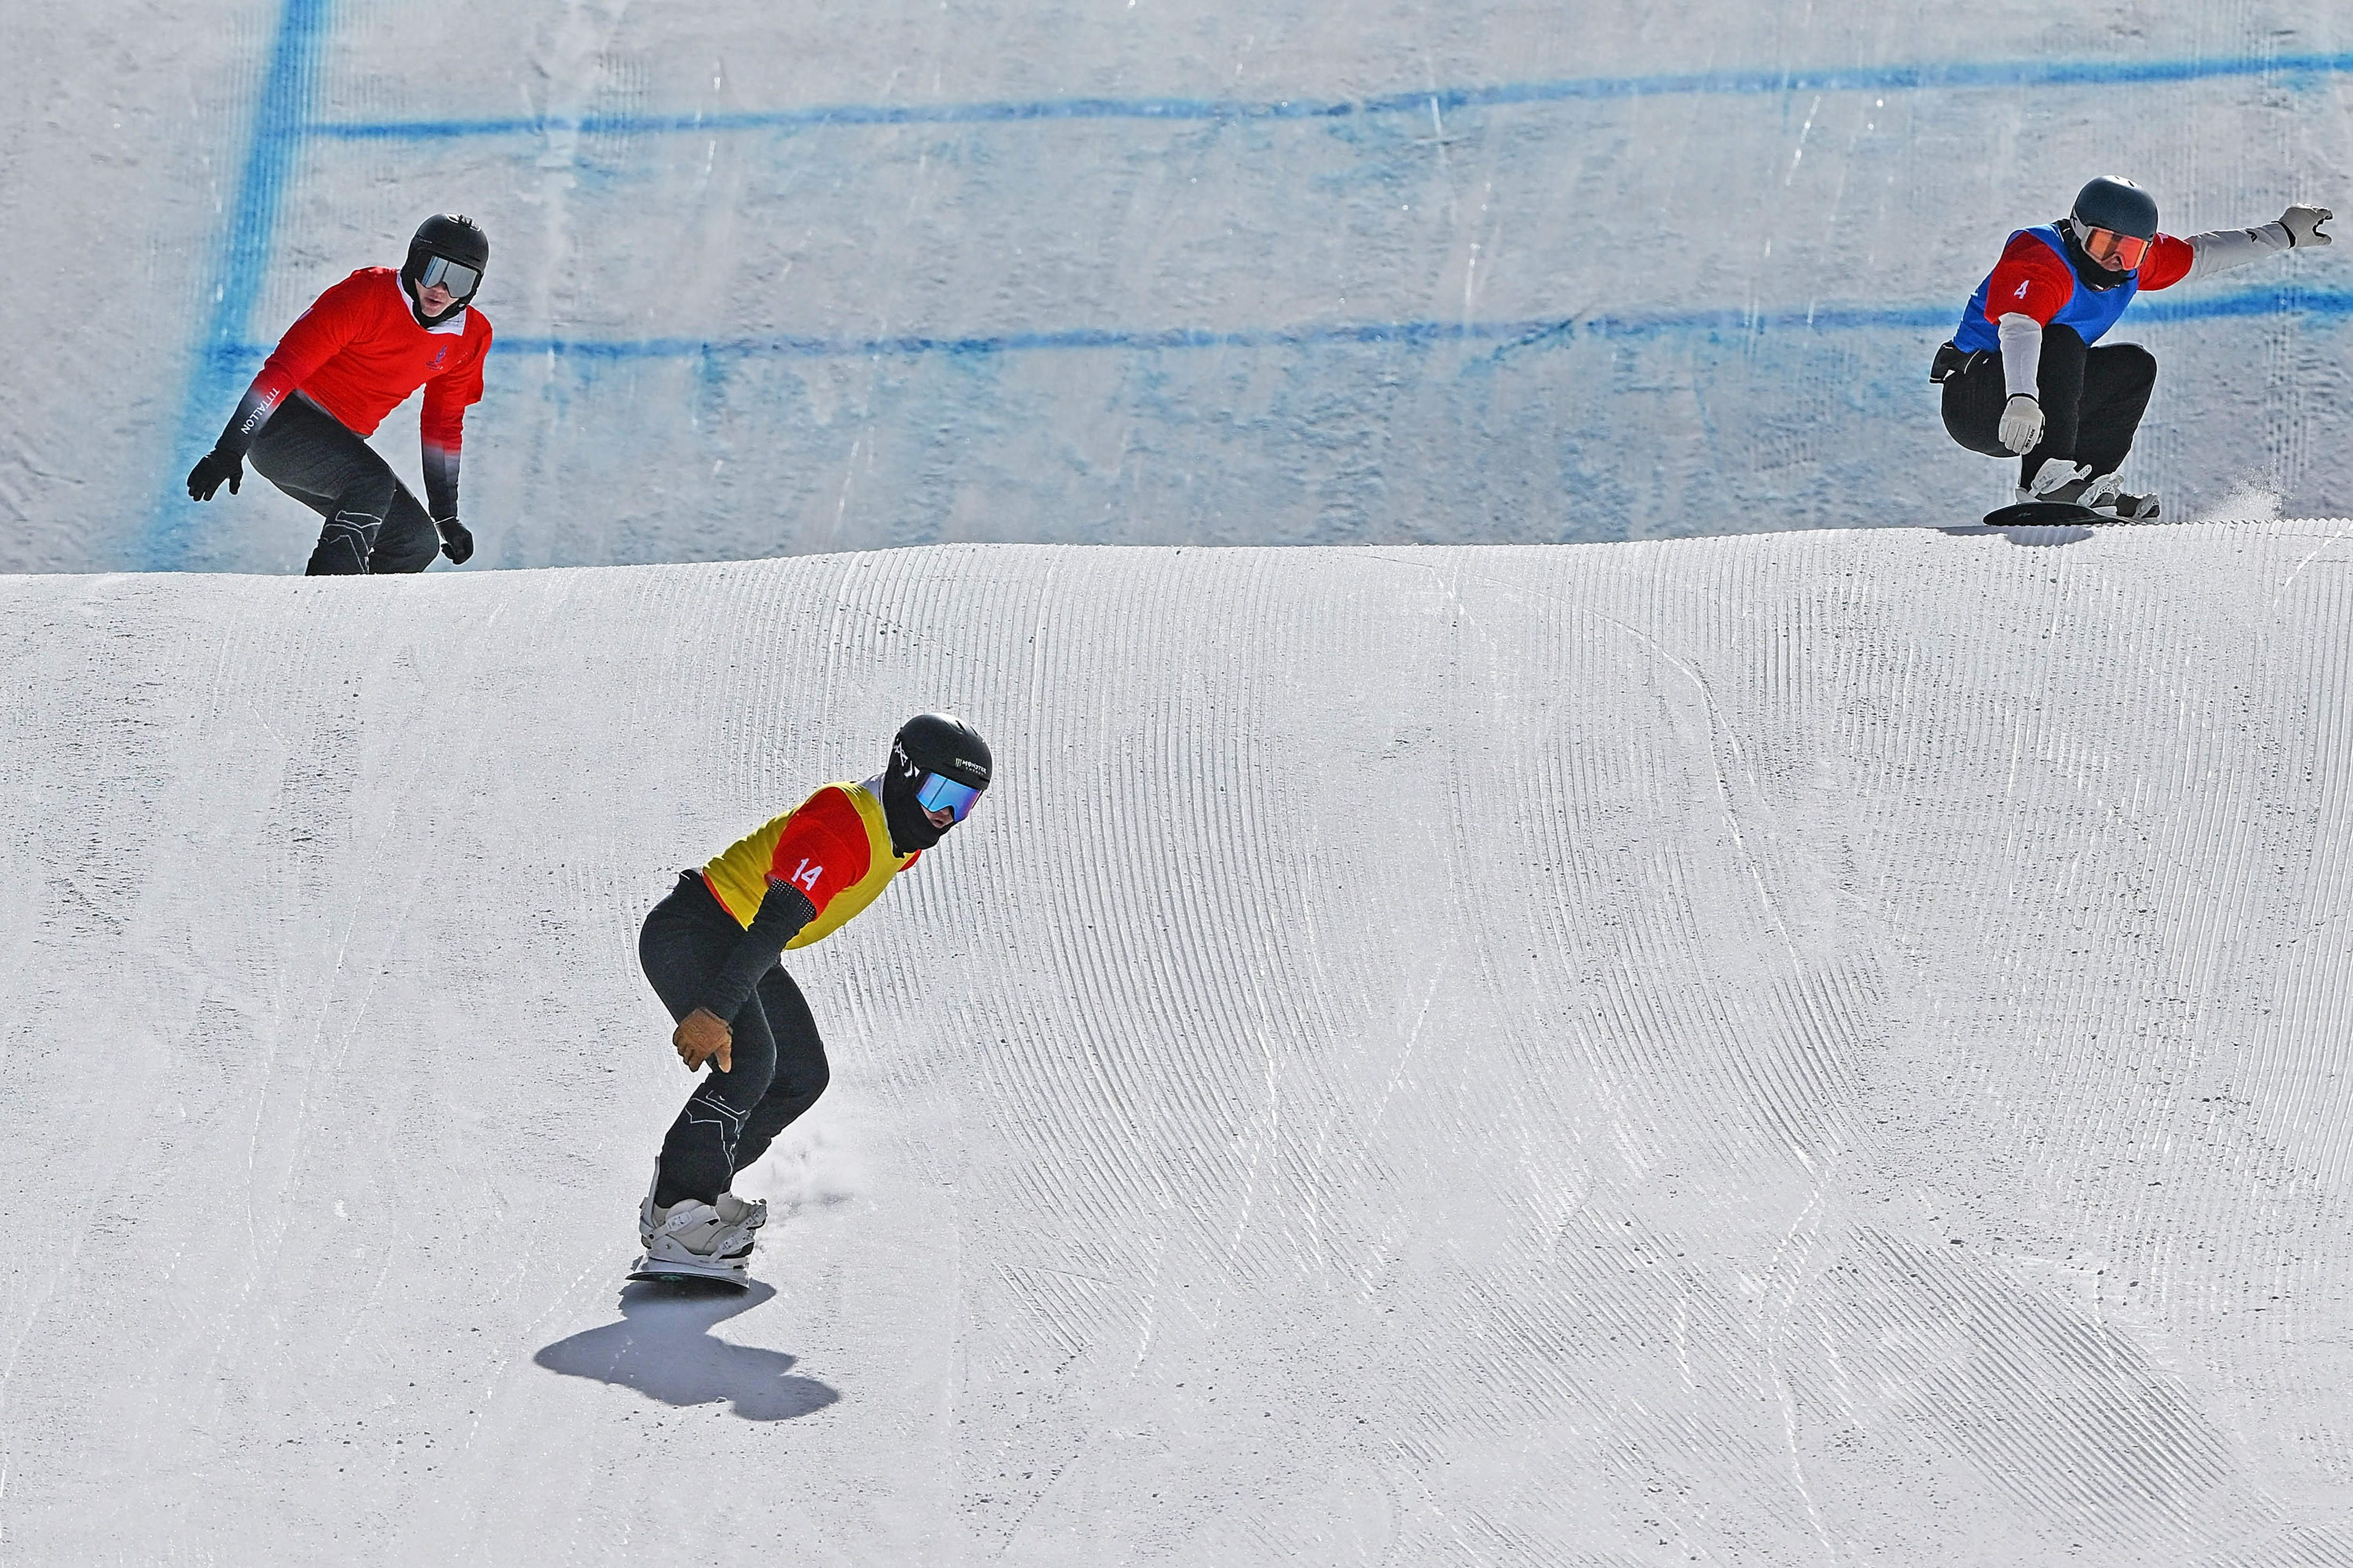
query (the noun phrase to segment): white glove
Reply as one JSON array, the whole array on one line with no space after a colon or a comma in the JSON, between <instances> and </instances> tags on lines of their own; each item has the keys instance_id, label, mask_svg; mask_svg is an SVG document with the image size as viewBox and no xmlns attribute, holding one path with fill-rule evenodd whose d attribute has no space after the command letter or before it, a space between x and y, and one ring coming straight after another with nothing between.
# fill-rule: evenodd
<instances>
[{"instance_id":1,"label":"white glove","mask_svg":"<svg viewBox=\"0 0 2353 1568\"><path fill-rule=\"evenodd\" d=\"M1998 434L2002 444L2014 453L2024 456L2042 443L2045 429L2045 416L2038 399L2027 394L2015 394L2009 397L2000 419Z\"/></svg>"},{"instance_id":2,"label":"white glove","mask_svg":"<svg viewBox=\"0 0 2353 1568\"><path fill-rule=\"evenodd\" d=\"M2328 209L2302 205L2294 205L2286 208L2278 221L2287 233L2294 247L2331 245L2334 237L2320 231L2320 226L2333 218L2333 212Z\"/></svg>"}]
</instances>

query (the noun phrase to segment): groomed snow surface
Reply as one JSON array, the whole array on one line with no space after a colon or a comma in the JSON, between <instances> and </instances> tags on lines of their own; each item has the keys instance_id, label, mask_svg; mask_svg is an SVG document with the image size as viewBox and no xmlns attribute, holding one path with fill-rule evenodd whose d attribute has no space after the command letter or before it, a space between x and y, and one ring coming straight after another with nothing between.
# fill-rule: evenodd
<instances>
[{"instance_id":1,"label":"groomed snow surface","mask_svg":"<svg viewBox=\"0 0 2353 1568\"><path fill-rule=\"evenodd\" d=\"M2338 521L2027 534L1909 530L1568 547L1229 551L974 546L745 563L347 581L179 576L0 578L0 814L7 864L0 1420L0 1559L11 1563L2341 1563L2353 1560L2353 535ZM741 1185L776 1205L746 1300L687 1301L622 1285L652 1149L688 1086L633 956L637 923L676 875L823 781L871 773L900 719L953 705L995 742L1000 779L978 813L851 928L792 961L830 1043L833 1089Z\"/></svg>"}]
</instances>

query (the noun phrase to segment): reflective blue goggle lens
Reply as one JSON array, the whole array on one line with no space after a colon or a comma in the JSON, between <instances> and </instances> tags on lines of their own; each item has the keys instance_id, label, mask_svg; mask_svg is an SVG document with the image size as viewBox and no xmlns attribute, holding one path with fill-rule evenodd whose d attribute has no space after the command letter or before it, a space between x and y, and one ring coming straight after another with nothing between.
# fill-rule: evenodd
<instances>
[{"instance_id":1,"label":"reflective blue goggle lens","mask_svg":"<svg viewBox=\"0 0 2353 1568\"><path fill-rule=\"evenodd\" d=\"M454 298L462 299L470 295L478 286L480 275L478 270L436 256L428 258L418 276L418 289L438 285L448 289Z\"/></svg>"},{"instance_id":2,"label":"reflective blue goggle lens","mask_svg":"<svg viewBox=\"0 0 2353 1568\"><path fill-rule=\"evenodd\" d=\"M926 773L916 790L916 801L928 813L944 809L952 812L956 822L964 821L980 795L980 790L936 773Z\"/></svg>"}]
</instances>

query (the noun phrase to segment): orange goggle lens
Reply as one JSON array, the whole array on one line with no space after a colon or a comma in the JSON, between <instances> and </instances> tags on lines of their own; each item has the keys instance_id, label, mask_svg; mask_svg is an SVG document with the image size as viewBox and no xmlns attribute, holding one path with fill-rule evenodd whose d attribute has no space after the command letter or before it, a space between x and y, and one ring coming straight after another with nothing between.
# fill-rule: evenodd
<instances>
[{"instance_id":1,"label":"orange goggle lens","mask_svg":"<svg viewBox=\"0 0 2353 1568\"><path fill-rule=\"evenodd\" d=\"M2150 241L2099 228L2092 228L2086 237L2085 249L2095 259L2122 270L2135 270L2146 257Z\"/></svg>"}]
</instances>

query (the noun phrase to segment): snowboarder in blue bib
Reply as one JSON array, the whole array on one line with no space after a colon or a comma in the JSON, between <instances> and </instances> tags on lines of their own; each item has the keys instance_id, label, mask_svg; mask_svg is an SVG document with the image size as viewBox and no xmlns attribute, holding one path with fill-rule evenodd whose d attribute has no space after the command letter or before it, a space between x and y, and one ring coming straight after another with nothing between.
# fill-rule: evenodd
<instances>
[{"instance_id":1,"label":"snowboarder in blue bib","mask_svg":"<svg viewBox=\"0 0 2353 1568\"><path fill-rule=\"evenodd\" d=\"M2016 500L2074 503L2119 519L2154 521L2159 510L2157 495L2126 493L2117 480L2156 380L2156 358L2138 344L2097 346L2137 293L2200 279L2294 248L2330 245L2329 209L2296 204L2263 226L2178 237L2160 233L2155 198L2129 179L2102 175L2083 186L2067 217L2013 233L1997 264L1970 298L1954 338L1938 350L1930 379L1943 384L1943 419L1953 439L1974 452L2021 458Z\"/></svg>"}]
</instances>

